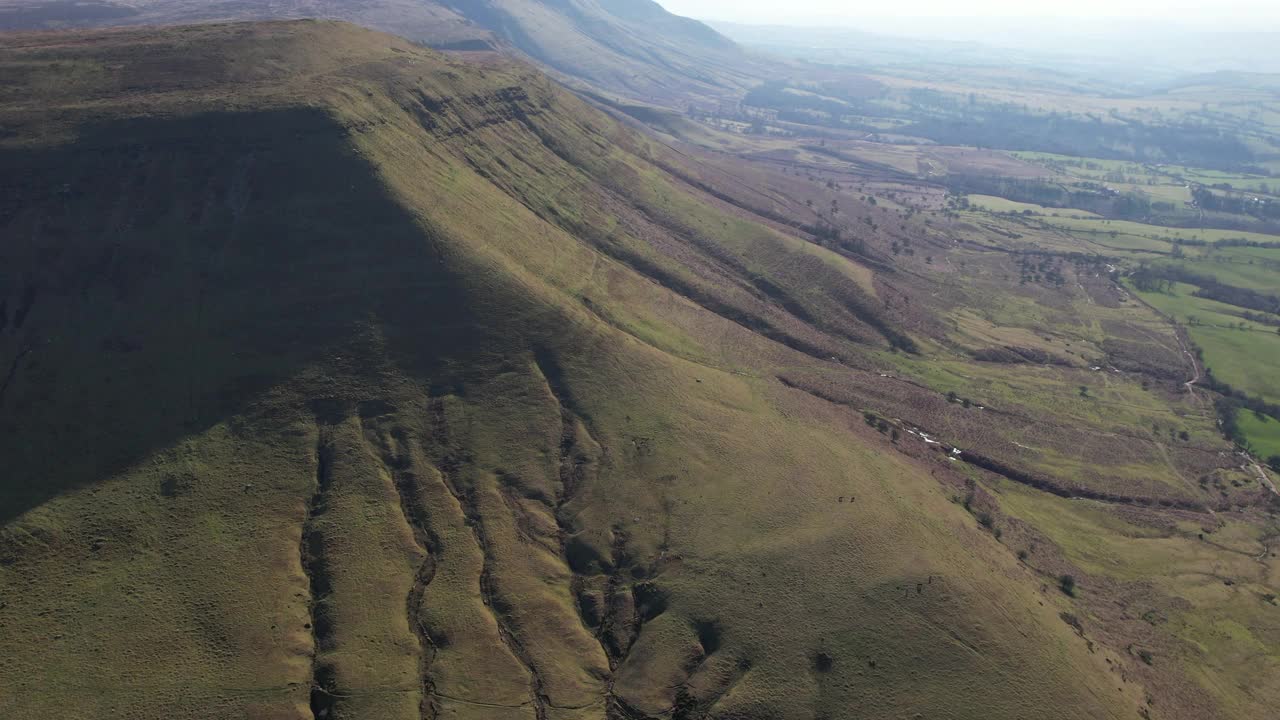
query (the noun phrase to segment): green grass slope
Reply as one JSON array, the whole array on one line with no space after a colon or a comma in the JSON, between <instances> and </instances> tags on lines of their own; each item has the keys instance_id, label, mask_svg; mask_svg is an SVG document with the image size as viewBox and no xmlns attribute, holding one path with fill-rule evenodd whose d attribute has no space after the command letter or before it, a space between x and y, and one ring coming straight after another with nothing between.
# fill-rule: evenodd
<instances>
[{"instance_id":1,"label":"green grass slope","mask_svg":"<svg viewBox=\"0 0 1280 720\"><path fill-rule=\"evenodd\" d=\"M0 705L8 717L257 718L1028 718L1134 718L1150 701L1130 672L1136 658L1086 640L1060 619L1071 601L1030 571L943 488L963 479L945 463L898 453L856 413L775 379L783 370L852 375L856 360L902 342L852 260L727 208L667 171L675 152L633 134L525 67L452 61L393 37L328 22L6 36L0 44L0 451Z\"/></svg>"}]
</instances>

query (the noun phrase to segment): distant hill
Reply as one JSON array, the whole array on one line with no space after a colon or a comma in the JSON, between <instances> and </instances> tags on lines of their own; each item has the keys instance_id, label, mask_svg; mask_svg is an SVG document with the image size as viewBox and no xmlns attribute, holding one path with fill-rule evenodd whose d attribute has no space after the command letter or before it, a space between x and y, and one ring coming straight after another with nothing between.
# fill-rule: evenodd
<instances>
[{"instance_id":1,"label":"distant hill","mask_svg":"<svg viewBox=\"0 0 1280 720\"><path fill-rule=\"evenodd\" d=\"M651 0L456 0L449 5L481 27L488 28L532 58L565 75L587 81L594 86L642 100L691 99L731 95L754 84L768 69L718 32L697 21L673 15Z\"/></svg>"},{"instance_id":2,"label":"distant hill","mask_svg":"<svg viewBox=\"0 0 1280 720\"><path fill-rule=\"evenodd\" d=\"M772 69L705 24L671 14L651 0L327 0L214 0L208 3L191 0L0 0L0 29L44 29L216 21L309 18L338 19L389 32L438 49L463 50L502 50L534 60L563 80L629 100L678 107L690 101L713 102L722 97L736 97Z\"/></svg>"}]
</instances>

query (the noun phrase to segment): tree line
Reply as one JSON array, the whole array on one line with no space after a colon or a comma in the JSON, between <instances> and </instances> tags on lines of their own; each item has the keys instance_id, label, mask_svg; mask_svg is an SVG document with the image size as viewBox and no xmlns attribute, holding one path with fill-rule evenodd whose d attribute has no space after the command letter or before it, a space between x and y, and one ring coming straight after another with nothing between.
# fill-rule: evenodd
<instances>
[{"instance_id":1,"label":"tree line","mask_svg":"<svg viewBox=\"0 0 1280 720\"><path fill-rule=\"evenodd\" d=\"M1240 308L1274 314L1280 314L1280 296L1222 283L1212 276L1196 273L1178 265L1143 265L1130 276L1130 280L1138 290L1145 292L1169 292L1174 283L1183 283L1197 286L1194 296L1233 305Z\"/></svg>"}]
</instances>

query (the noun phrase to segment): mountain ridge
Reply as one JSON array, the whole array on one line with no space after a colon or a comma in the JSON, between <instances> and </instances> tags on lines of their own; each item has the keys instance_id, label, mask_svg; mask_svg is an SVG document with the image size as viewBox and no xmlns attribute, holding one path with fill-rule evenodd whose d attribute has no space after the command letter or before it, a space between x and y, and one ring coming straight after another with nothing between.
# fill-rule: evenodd
<instances>
[{"instance_id":1,"label":"mountain ridge","mask_svg":"<svg viewBox=\"0 0 1280 720\"><path fill-rule=\"evenodd\" d=\"M48 2L44 0L3 0L0 4L0 29L31 29L316 18L344 20L404 37L413 42L445 50L476 51L497 50L536 62L568 83L636 101L681 108L688 103L735 97L756 81L756 75L771 75L770 68L703 23L673 15L651 0L624 2L617 0L370 0L354 3L327 0L274 3L227 1L200 4L186 0L142 0L128 4L120 0L96 0L91 3Z\"/></svg>"},{"instance_id":2,"label":"mountain ridge","mask_svg":"<svg viewBox=\"0 0 1280 720\"><path fill-rule=\"evenodd\" d=\"M18 691L16 715L195 717L566 718L836 716L855 704L873 716L1023 717L1027 707L1061 707L1063 717L1130 717L1143 702L1139 686L1112 691L1115 655L1094 654L1061 619L1039 582L941 488L938 475L964 485L947 467L899 453L860 414L776 380L781 372L873 377L858 357L891 342L864 320L873 309L888 328L899 321L866 298L891 290L849 258L686 187L664 164L694 176L714 169L624 127L530 69L492 58L462 62L347 24L304 22L6 36L0 221L8 236L0 298L26 309L0 333L0 356L17 368L0 409L4 456L16 459L3 488L8 515L0 541L0 619L9 634L0 673ZM80 69L76 85L46 82L69 67Z\"/></svg>"}]
</instances>

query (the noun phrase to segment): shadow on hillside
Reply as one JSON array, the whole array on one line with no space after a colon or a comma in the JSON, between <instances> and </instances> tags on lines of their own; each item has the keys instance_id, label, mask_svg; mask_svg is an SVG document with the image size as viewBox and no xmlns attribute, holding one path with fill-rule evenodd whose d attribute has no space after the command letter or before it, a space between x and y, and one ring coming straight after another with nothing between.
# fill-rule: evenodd
<instances>
[{"instance_id":1,"label":"shadow on hillside","mask_svg":"<svg viewBox=\"0 0 1280 720\"><path fill-rule=\"evenodd\" d=\"M343 378L371 372L361 360L376 349L423 377L431 376L445 353L456 360L480 343L480 333L432 235L389 196L371 166L349 148L346 129L318 109L282 110L108 122L82 128L77 141L55 148L0 151L0 326L0 524L66 491L105 479L153 453L242 412L267 392L311 366L328 369L314 392L343 394ZM305 408L309 389L281 405Z\"/></svg>"}]
</instances>

